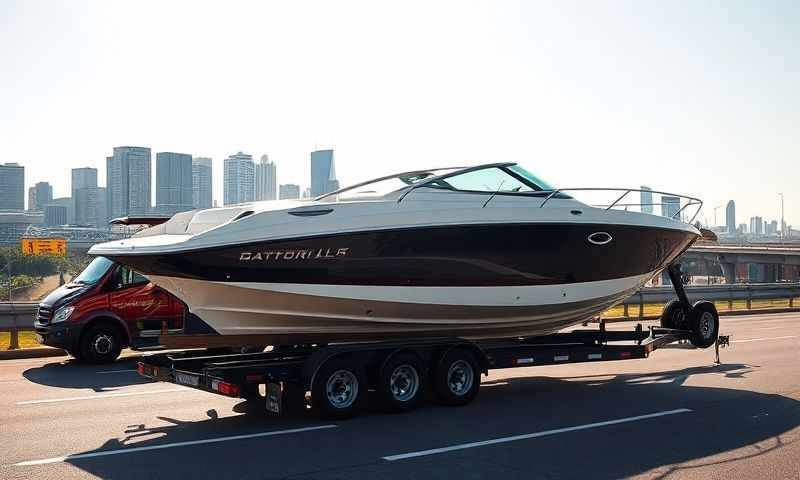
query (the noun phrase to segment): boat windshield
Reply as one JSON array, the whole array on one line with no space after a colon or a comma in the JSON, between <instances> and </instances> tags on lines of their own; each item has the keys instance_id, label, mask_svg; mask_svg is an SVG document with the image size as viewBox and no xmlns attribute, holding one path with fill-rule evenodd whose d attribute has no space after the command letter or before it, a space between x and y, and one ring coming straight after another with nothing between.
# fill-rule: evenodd
<instances>
[{"instance_id":1,"label":"boat windshield","mask_svg":"<svg viewBox=\"0 0 800 480\"><path fill-rule=\"evenodd\" d=\"M436 169L424 171L418 171L401 174L390 177L386 177L360 184L342 190L337 193L338 200L374 197L380 197L403 189L413 185L427 178L446 174L446 173L459 170L458 168L449 168L445 169Z\"/></svg>"},{"instance_id":2,"label":"boat windshield","mask_svg":"<svg viewBox=\"0 0 800 480\"><path fill-rule=\"evenodd\" d=\"M72 280L72 283L90 285L97 283L106 273L113 263L112 261L104 257L96 257L76 278Z\"/></svg>"},{"instance_id":3,"label":"boat windshield","mask_svg":"<svg viewBox=\"0 0 800 480\"><path fill-rule=\"evenodd\" d=\"M553 189L549 185L517 165L510 165L506 166L494 166L470 170L433 181L424 185L425 187L442 188L463 191L482 192L517 193L527 193Z\"/></svg>"}]
</instances>

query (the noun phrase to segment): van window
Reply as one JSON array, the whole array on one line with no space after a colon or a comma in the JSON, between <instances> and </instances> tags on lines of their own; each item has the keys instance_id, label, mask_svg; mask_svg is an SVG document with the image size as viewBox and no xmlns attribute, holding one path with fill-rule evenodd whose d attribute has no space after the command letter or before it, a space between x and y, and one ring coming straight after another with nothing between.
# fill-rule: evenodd
<instances>
[{"instance_id":1,"label":"van window","mask_svg":"<svg viewBox=\"0 0 800 480\"><path fill-rule=\"evenodd\" d=\"M146 277L124 266L120 266L116 273L116 283L118 288L123 288L132 285L147 283L150 281Z\"/></svg>"}]
</instances>

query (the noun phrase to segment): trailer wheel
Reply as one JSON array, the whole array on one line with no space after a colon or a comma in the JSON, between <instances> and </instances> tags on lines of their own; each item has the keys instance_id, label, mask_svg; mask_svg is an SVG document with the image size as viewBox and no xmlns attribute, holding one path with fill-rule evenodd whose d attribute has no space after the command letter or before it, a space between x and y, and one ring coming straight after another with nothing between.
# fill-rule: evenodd
<instances>
[{"instance_id":1,"label":"trailer wheel","mask_svg":"<svg viewBox=\"0 0 800 480\"><path fill-rule=\"evenodd\" d=\"M367 392L367 386L363 370L345 359L332 359L325 363L315 375L312 387L312 404L319 412L322 417L334 419L343 419L352 417L358 414Z\"/></svg>"},{"instance_id":2,"label":"trailer wheel","mask_svg":"<svg viewBox=\"0 0 800 480\"><path fill-rule=\"evenodd\" d=\"M715 306L712 302L706 301L698 301L693 306L689 317L690 331L691 329L690 341L695 347L702 348L708 348L716 342L719 332L719 315Z\"/></svg>"},{"instance_id":3,"label":"trailer wheel","mask_svg":"<svg viewBox=\"0 0 800 480\"><path fill-rule=\"evenodd\" d=\"M472 354L464 349L459 348L450 351L442 358L434 372L433 379L433 385L439 401L444 405L451 406L458 406L465 405L472 401L478 393L480 382L480 371L477 362Z\"/></svg>"},{"instance_id":4,"label":"trailer wheel","mask_svg":"<svg viewBox=\"0 0 800 480\"><path fill-rule=\"evenodd\" d=\"M81 336L79 348L80 356L76 357L85 362L95 364L99 364L110 363L117 359L122 349L122 338L119 329L114 325L108 322L104 322L95 325L90 328Z\"/></svg>"},{"instance_id":5,"label":"trailer wheel","mask_svg":"<svg viewBox=\"0 0 800 480\"><path fill-rule=\"evenodd\" d=\"M680 329L684 330L688 328L687 314L686 309L682 303L678 299L674 299L665 304L660 320L661 328Z\"/></svg>"},{"instance_id":6,"label":"trailer wheel","mask_svg":"<svg viewBox=\"0 0 800 480\"><path fill-rule=\"evenodd\" d=\"M390 412L402 412L409 411L417 407L423 401L425 394L425 387L424 366L417 356L409 353L399 353L391 358L382 368L379 377L378 391L381 397L382 405Z\"/></svg>"}]
</instances>

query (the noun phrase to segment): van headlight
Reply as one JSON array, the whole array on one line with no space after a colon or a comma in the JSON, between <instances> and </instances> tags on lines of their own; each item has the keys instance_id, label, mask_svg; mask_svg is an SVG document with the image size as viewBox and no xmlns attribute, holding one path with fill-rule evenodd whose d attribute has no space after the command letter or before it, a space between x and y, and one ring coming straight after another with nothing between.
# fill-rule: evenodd
<instances>
[{"instance_id":1,"label":"van headlight","mask_svg":"<svg viewBox=\"0 0 800 480\"><path fill-rule=\"evenodd\" d=\"M75 307L71 306L66 306L68 307L63 307L57 310L50 323L55 323L62 322L68 319L74 311Z\"/></svg>"}]
</instances>

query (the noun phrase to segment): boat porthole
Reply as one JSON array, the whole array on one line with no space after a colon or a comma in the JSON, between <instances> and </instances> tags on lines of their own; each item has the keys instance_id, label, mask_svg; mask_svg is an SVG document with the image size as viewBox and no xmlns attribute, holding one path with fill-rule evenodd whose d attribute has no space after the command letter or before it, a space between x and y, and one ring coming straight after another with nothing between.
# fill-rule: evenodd
<instances>
[{"instance_id":1,"label":"boat porthole","mask_svg":"<svg viewBox=\"0 0 800 480\"><path fill-rule=\"evenodd\" d=\"M612 241L612 237L609 233L605 232L595 232L588 236L587 240L591 243L595 245L604 245L609 243Z\"/></svg>"}]
</instances>

